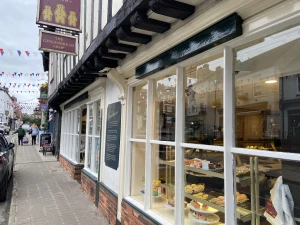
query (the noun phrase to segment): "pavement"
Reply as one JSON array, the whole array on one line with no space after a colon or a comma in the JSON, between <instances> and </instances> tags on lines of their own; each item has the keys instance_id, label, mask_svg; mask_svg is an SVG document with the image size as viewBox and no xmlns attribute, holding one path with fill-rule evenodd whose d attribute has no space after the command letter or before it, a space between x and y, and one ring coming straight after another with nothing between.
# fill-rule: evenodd
<instances>
[{"instance_id":1,"label":"pavement","mask_svg":"<svg viewBox=\"0 0 300 225\"><path fill-rule=\"evenodd\" d=\"M71 178L67 172L51 153L47 153L46 157L42 156L38 151L38 145L33 146L29 144L25 144L22 146L18 146L16 160L13 182L13 190L11 203L9 220L8 225L97 225L108 225L108 222L89 199L87 195L83 192L79 183ZM32 143L29 135L29 143Z\"/></svg>"}]
</instances>

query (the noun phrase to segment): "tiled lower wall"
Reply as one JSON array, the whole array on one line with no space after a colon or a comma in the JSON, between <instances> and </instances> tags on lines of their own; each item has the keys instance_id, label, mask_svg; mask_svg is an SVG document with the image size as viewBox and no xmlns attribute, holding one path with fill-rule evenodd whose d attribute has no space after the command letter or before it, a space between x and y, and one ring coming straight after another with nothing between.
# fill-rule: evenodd
<instances>
[{"instance_id":1,"label":"tiled lower wall","mask_svg":"<svg viewBox=\"0 0 300 225\"><path fill-rule=\"evenodd\" d=\"M97 180L92 178L83 170L82 169L81 178L81 184L82 188L84 191L89 197L91 201L95 202L96 196L96 190Z\"/></svg>"},{"instance_id":2,"label":"tiled lower wall","mask_svg":"<svg viewBox=\"0 0 300 225\"><path fill-rule=\"evenodd\" d=\"M108 221L110 225L116 225L117 219L117 212L118 198L116 194L109 190L104 184L100 183L99 186L99 200L98 207L101 213L105 216Z\"/></svg>"},{"instance_id":3,"label":"tiled lower wall","mask_svg":"<svg viewBox=\"0 0 300 225\"><path fill-rule=\"evenodd\" d=\"M78 164L74 164L72 163L64 157L65 156L60 155L59 160L62 165L68 172L72 178L76 180L80 180L81 178L81 170L83 169L84 165Z\"/></svg>"},{"instance_id":4,"label":"tiled lower wall","mask_svg":"<svg viewBox=\"0 0 300 225\"><path fill-rule=\"evenodd\" d=\"M121 222L122 225L159 225L159 223L157 223L151 220L138 210L133 207L125 201L123 199L122 203L122 207Z\"/></svg>"}]
</instances>

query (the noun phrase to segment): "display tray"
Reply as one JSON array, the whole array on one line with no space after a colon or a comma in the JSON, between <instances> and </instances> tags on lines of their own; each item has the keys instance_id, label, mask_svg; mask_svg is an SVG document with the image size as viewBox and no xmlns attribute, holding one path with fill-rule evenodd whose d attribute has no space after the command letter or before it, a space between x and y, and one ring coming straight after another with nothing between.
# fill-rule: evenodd
<instances>
[{"instance_id":1,"label":"display tray","mask_svg":"<svg viewBox=\"0 0 300 225\"><path fill-rule=\"evenodd\" d=\"M209 214L213 214L218 212L218 210L214 208L208 206L207 210L201 209L201 208L203 204L198 202L200 204L200 208L195 208L190 204L188 204L188 207L192 210L197 212Z\"/></svg>"},{"instance_id":2,"label":"display tray","mask_svg":"<svg viewBox=\"0 0 300 225\"><path fill-rule=\"evenodd\" d=\"M201 225L214 224L218 223L220 219L218 215L212 214L209 215L213 217L213 221L208 221L197 219L190 213L188 215L189 219L190 219L200 224Z\"/></svg>"}]
</instances>

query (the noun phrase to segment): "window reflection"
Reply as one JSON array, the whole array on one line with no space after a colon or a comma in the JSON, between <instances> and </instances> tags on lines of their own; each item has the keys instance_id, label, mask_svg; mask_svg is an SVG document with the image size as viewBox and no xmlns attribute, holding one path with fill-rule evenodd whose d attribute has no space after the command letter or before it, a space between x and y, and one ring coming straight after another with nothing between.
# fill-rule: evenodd
<instances>
[{"instance_id":1,"label":"window reflection","mask_svg":"<svg viewBox=\"0 0 300 225\"><path fill-rule=\"evenodd\" d=\"M186 82L185 97L185 143L197 143L213 145L223 145L223 67L223 58L219 56L208 61L189 66L185 68L185 78Z\"/></svg>"},{"instance_id":2,"label":"window reflection","mask_svg":"<svg viewBox=\"0 0 300 225\"><path fill-rule=\"evenodd\" d=\"M176 93L176 75L169 75L155 81L154 88L155 88L154 93L154 116L153 120L154 134L154 139L164 141L175 141L175 121Z\"/></svg>"},{"instance_id":3,"label":"window reflection","mask_svg":"<svg viewBox=\"0 0 300 225\"><path fill-rule=\"evenodd\" d=\"M235 68L236 74L235 79L236 101L236 146L245 148L274 151L293 152L299 153L300 145L298 140L300 136L300 105L299 84L300 62L300 34L299 36L300 26L265 38L260 43L236 52L236 63Z\"/></svg>"}]
</instances>

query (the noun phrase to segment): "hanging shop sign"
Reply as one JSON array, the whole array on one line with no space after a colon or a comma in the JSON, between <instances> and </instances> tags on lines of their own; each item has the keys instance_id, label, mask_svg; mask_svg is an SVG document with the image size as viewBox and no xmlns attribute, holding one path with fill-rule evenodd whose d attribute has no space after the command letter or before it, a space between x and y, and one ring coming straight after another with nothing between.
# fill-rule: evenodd
<instances>
[{"instance_id":1,"label":"hanging shop sign","mask_svg":"<svg viewBox=\"0 0 300 225\"><path fill-rule=\"evenodd\" d=\"M40 107L41 111L47 111L48 109L48 105L46 104L40 104Z\"/></svg>"},{"instance_id":2,"label":"hanging shop sign","mask_svg":"<svg viewBox=\"0 0 300 225\"><path fill-rule=\"evenodd\" d=\"M78 49L78 38L75 36L65 35L47 31L40 30L39 50L43 50L43 51L59 53L64 54L73 55L77 55Z\"/></svg>"},{"instance_id":3,"label":"hanging shop sign","mask_svg":"<svg viewBox=\"0 0 300 225\"><path fill-rule=\"evenodd\" d=\"M121 118L121 102L117 102L112 104L108 105L107 112L107 119L106 136L105 157L105 162L106 166L107 166L116 170L117 170L119 163L120 138Z\"/></svg>"},{"instance_id":4,"label":"hanging shop sign","mask_svg":"<svg viewBox=\"0 0 300 225\"><path fill-rule=\"evenodd\" d=\"M242 35L242 18L235 13L231 15L219 22L204 30L183 42L156 57L136 68L136 78L141 79L147 76L169 67L182 61L199 54L212 48L235 38Z\"/></svg>"},{"instance_id":5,"label":"hanging shop sign","mask_svg":"<svg viewBox=\"0 0 300 225\"><path fill-rule=\"evenodd\" d=\"M80 31L81 7L81 0L38 0L37 22L35 23L45 25L62 28L74 31Z\"/></svg>"}]
</instances>

